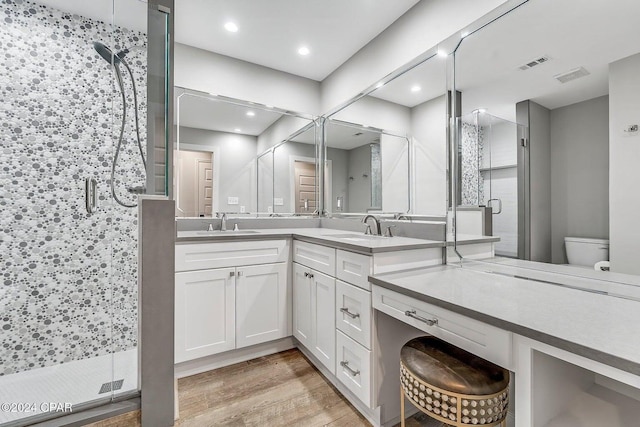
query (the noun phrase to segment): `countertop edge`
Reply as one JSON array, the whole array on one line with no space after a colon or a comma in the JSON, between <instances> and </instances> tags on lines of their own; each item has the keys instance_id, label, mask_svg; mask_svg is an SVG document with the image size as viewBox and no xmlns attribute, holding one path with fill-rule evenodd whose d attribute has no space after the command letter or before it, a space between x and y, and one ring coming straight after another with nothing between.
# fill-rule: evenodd
<instances>
[{"instance_id":1,"label":"countertop edge","mask_svg":"<svg viewBox=\"0 0 640 427\"><path fill-rule=\"evenodd\" d=\"M640 375L640 364L623 358L551 335L500 319L487 314L473 310L424 294L402 287L375 277L376 276L369 276L368 281L373 284L428 303L433 304L457 313L491 325L558 348L621 370L636 375Z\"/></svg>"},{"instance_id":2,"label":"countertop edge","mask_svg":"<svg viewBox=\"0 0 640 427\"><path fill-rule=\"evenodd\" d=\"M423 243L419 243L399 244L395 246L379 247L373 248L350 243L337 241L329 237L326 239L319 236L310 236L293 232L266 232L262 233L235 235L229 235L176 237L176 243L189 243L220 242L239 241L274 240L285 238L293 238L297 240L328 246L339 249L345 249L350 251L368 255L380 253L419 249L440 248L444 247L444 242L436 242L430 241Z\"/></svg>"}]
</instances>

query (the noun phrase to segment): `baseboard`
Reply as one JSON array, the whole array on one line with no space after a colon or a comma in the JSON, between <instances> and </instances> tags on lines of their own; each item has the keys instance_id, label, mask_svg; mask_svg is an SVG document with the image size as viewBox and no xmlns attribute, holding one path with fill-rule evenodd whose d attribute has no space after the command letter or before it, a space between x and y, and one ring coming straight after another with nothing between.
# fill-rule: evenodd
<instances>
[{"instance_id":1,"label":"baseboard","mask_svg":"<svg viewBox=\"0 0 640 427\"><path fill-rule=\"evenodd\" d=\"M296 347L292 337L287 337L282 339L230 351L176 364L174 368L174 374L176 378L183 378L238 363L288 350Z\"/></svg>"}]
</instances>

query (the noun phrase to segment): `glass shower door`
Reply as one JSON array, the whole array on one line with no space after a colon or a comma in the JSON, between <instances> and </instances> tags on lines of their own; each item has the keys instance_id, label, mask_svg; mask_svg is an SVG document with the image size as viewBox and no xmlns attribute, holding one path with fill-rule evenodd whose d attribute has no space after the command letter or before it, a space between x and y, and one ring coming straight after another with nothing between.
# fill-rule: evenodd
<instances>
[{"instance_id":1,"label":"glass shower door","mask_svg":"<svg viewBox=\"0 0 640 427\"><path fill-rule=\"evenodd\" d=\"M29 425L39 419L62 415L110 400L119 393L138 391L137 358L137 210L115 203L114 195L127 205L135 204L135 189L144 183L145 170L140 153L145 145L146 77L146 4L135 0L117 3L121 8L116 11L113 0L74 2L13 0L1 2L0 55L0 209L0 262L3 278L0 293L0 425Z\"/></svg>"},{"instance_id":2,"label":"glass shower door","mask_svg":"<svg viewBox=\"0 0 640 427\"><path fill-rule=\"evenodd\" d=\"M518 258L519 225L518 186L518 151L525 134L526 127L481 111L477 111L461 118L461 176L462 204L469 206L486 206L491 208L491 234L501 239L495 243L495 255Z\"/></svg>"}]
</instances>

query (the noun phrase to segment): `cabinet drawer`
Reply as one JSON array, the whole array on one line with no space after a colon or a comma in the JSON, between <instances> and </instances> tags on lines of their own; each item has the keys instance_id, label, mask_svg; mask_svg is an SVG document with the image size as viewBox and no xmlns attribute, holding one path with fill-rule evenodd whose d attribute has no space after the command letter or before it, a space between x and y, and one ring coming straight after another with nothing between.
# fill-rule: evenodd
<instances>
[{"instance_id":1,"label":"cabinet drawer","mask_svg":"<svg viewBox=\"0 0 640 427\"><path fill-rule=\"evenodd\" d=\"M337 354L336 361L336 375L340 381L364 403L367 407L371 408L371 352L338 330L336 333Z\"/></svg>"},{"instance_id":2,"label":"cabinet drawer","mask_svg":"<svg viewBox=\"0 0 640 427\"><path fill-rule=\"evenodd\" d=\"M336 254L335 249L323 246L295 240L293 243L293 261L311 268L331 276L335 276Z\"/></svg>"},{"instance_id":3,"label":"cabinet drawer","mask_svg":"<svg viewBox=\"0 0 640 427\"><path fill-rule=\"evenodd\" d=\"M360 287L367 290L370 290L370 285L368 281L368 277L372 272L372 258L366 255L358 254L341 250L337 250L336 257L336 277L344 281Z\"/></svg>"},{"instance_id":4,"label":"cabinet drawer","mask_svg":"<svg viewBox=\"0 0 640 427\"><path fill-rule=\"evenodd\" d=\"M371 293L362 289L338 280L336 283L336 324L337 328L347 335L367 348L371 350Z\"/></svg>"},{"instance_id":5,"label":"cabinet drawer","mask_svg":"<svg viewBox=\"0 0 640 427\"><path fill-rule=\"evenodd\" d=\"M441 339L508 369L511 368L511 356L512 334L509 332L445 309L378 286L373 286L373 304L374 308ZM437 320L435 324L430 326L425 320ZM409 316L407 312L412 312L413 317Z\"/></svg>"},{"instance_id":6,"label":"cabinet drawer","mask_svg":"<svg viewBox=\"0 0 640 427\"><path fill-rule=\"evenodd\" d=\"M226 267L272 263L288 261L288 244L286 240L266 240L264 241L236 242L181 244L176 245L175 267L177 272Z\"/></svg>"}]
</instances>

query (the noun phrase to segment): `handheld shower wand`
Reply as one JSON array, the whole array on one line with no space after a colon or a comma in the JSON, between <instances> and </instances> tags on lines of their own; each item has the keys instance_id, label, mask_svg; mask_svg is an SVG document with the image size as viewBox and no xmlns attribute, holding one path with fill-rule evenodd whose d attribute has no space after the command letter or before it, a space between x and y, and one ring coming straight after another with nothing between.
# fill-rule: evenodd
<instances>
[{"instance_id":1,"label":"handheld shower wand","mask_svg":"<svg viewBox=\"0 0 640 427\"><path fill-rule=\"evenodd\" d=\"M111 193L115 201L122 206L132 208L137 206L137 203L130 204L122 201L118 198L115 189L115 170L123 142L127 108L126 97L122 75L120 68L120 64L124 65L131 79L133 89L134 107L135 126L137 143L143 166L146 172L146 160L144 155L140 136L138 110L137 90L133 73L129 65L124 57L130 50L125 49L115 54L105 45L99 42L94 42L93 46L97 53L106 61L113 66L114 73L121 93L123 110L121 126L111 169L110 183Z\"/></svg>"}]
</instances>

